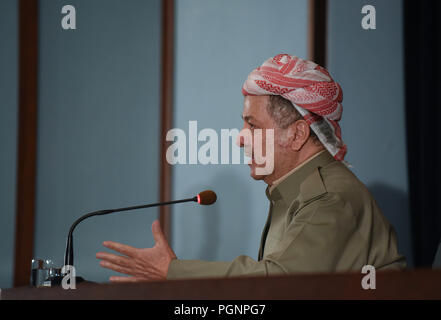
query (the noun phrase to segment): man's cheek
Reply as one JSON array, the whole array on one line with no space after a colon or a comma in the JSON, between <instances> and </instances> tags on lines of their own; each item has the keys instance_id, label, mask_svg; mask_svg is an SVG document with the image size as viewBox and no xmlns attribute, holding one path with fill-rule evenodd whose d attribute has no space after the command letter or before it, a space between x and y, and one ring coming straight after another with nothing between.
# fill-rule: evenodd
<instances>
[{"instance_id":1,"label":"man's cheek","mask_svg":"<svg viewBox=\"0 0 441 320\"><path fill-rule=\"evenodd\" d=\"M256 175L268 175L272 173L274 169L274 129L266 129L265 132L265 139L262 138L261 133L257 132L254 138L255 145L254 152L254 158L258 166L256 168Z\"/></svg>"}]
</instances>

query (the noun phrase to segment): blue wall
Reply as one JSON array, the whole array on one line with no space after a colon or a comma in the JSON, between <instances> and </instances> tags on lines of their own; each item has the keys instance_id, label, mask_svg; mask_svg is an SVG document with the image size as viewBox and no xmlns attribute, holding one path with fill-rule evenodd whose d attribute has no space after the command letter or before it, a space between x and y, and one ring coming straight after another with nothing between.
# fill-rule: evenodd
<instances>
[{"instance_id":1,"label":"blue wall","mask_svg":"<svg viewBox=\"0 0 441 320\"><path fill-rule=\"evenodd\" d=\"M408 201L404 91L404 77L402 0L372 0L367 2L360 0L329 0L328 68L335 80L341 84L344 92L342 127L343 138L348 146L347 160L354 166L353 170L372 192L382 210L397 231L400 251L407 257L412 266L411 234ZM361 8L366 4L375 5L377 29L367 31L361 28Z\"/></svg>"},{"instance_id":2,"label":"blue wall","mask_svg":"<svg viewBox=\"0 0 441 320\"><path fill-rule=\"evenodd\" d=\"M0 144L1 148L0 165L0 282L0 288L8 287L12 286L14 252L15 205L16 177L16 156L18 104L18 10L17 0L2 0L0 3L0 38L1 42L0 57Z\"/></svg>"},{"instance_id":3,"label":"blue wall","mask_svg":"<svg viewBox=\"0 0 441 320\"><path fill-rule=\"evenodd\" d=\"M176 36L175 103L174 126L184 130L188 134L188 121L198 120L198 130L205 128L214 128L220 137L220 129L242 128L241 118L243 103L241 87L249 72L270 57L282 52L291 53L306 58L307 52L307 1L275 0L219 1L188 0L176 2ZM256 259L262 230L267 216L268 201L265 195L265 183L253 181L249 174L249 168L245 165L178 165L173 166L173 197L178 198L191 196L201 190L211 188L217 192L219 201L214 205L206 208L187 204L173 207L172 220L172 245L178 257L182 259L230 260L241 254L246 254Z\"/></svg>"},{"instance_id":4,"label":"blue wall","mask_svg":"<svg viewBox=\"0 0 441 320\"><path fill-rule=\"evenodd\" d=\"M156 201L158 197L159 141L160 19L160 1L86 0L64 1L40 0L39 94L37 203L36 218L35 257L56 258L61 265L64 252L66 235L72 222L81 215L94 210L126 206ZM79 274L91 281L106 281L112 273L100 267L95 256L96 252L104 249L100 243L105 240L112 240L139 247L152 246L151 223L157 216L157 210L143 210L129 215L122 213L112 216L94 217L78 226L74 234L75 265ZM62 30L61 25L61 7L66 4L74 5L77 13L77 30Z\"/></svg>"}]
</instances>

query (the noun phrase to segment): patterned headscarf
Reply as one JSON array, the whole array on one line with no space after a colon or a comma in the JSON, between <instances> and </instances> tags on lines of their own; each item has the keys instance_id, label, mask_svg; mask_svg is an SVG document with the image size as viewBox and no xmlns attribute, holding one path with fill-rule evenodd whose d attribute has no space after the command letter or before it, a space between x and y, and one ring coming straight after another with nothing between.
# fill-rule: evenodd
<instances>
[{"instance_id":1,"label":"patterned headscarf","mask_svg":"<svg viewBox=\"0 0 441 320\"><path fill-rule=\"evenodd\" d=\"M290 101L304 118L322 143L336 160L343 161L348 147L342 142L341 129L338 122L341 118L343 109L342 107L343 93L339 84L333 80L327 70L312 62L293 56L285 54L280 54L265 61L261 66L250 73L242 88L242 94L247 95L279 95Z\"/></svg>"}]
</instances>

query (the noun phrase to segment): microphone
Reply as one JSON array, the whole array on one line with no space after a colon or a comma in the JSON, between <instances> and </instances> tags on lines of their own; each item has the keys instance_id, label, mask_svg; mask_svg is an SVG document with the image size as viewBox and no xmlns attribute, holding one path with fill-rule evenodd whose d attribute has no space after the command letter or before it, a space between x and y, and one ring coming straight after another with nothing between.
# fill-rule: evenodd
<instances>
[{"instance_id":1,"label":"microphone","mask_svg":"<svg viewBox=\"0 0 441 320\"><path fill-rule=\"evenodd\" d=\"M217 196L215 192L211 190L201 191L197 196L197 202L202 205L210 205L216 202L217 198Z\"/></svg>"},{"instance_id":2,"label":"microphone","mask_svg":"<svg viewBox=\"0 0 441 320\"><path fill-rule=\"evenodd\" d=\"M75 221L70 228L67 239L64 261L64 266L73 266L73 238L72 234L77 225L82 221L88 218L93 216L104 215L117 212L127 211L140 209L173 204L187 202L196 202L201 205L210 205L216 202L217 196L215 192L211 190L207 190L200 192L196 197L190 198L165 202L127 207L114 209L101 210L88 213L82 216Z\"/></svg>"}]
</instances>

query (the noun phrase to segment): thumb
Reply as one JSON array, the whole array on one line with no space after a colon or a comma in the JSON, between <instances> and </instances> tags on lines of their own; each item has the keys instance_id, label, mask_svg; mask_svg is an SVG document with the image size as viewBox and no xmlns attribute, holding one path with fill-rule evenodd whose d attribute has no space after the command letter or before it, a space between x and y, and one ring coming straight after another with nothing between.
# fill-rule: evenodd
<instances>
[{"instance_id":1,"label":"thumb","mask_svg":"<svg viewBox=\"0 0 441 320\"><path fill-rule=\"evenodd\" d=\"M156 244L160 244L166 242L168 242L167 241L163 232L161 228L160 224L158 220L155 220L152 224L152 233Z\"/></svg>"}]
</instances>

